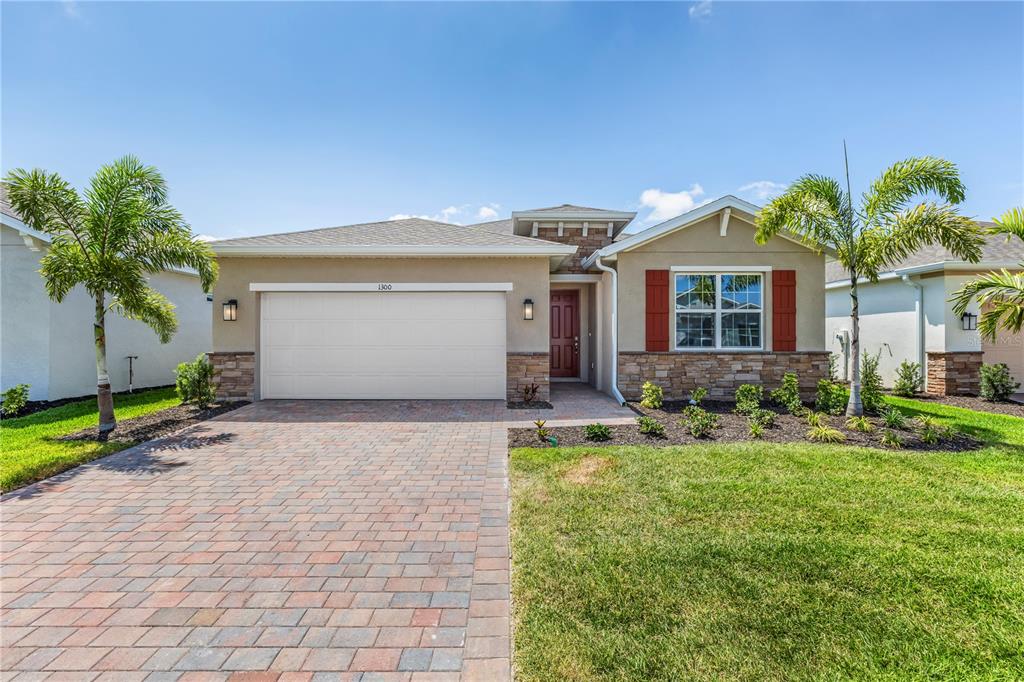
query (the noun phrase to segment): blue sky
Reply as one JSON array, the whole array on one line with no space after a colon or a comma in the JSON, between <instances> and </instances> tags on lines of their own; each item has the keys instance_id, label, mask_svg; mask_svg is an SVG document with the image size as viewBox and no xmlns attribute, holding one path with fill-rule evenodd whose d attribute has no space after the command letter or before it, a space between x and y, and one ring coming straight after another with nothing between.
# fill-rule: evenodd
<instances>
[{"instance_id":1,"label":"blue sky","mask_svg":"<svg viewBox=\"0 0 1024 682\"><path fill-rule=\"evenodd\" d=\"M1024 3L682 3L618 4L70 3L4 3L2 11L2 166L56 169L80 187L101 163L130 152L163 170L173 201L200 234L225 237L379 220L403 213L466 222L564 202L638 211L646 225L728 192L758 201L804 172L841 173L843 138L849 142L855 192L891 162L909 155L936 154L958 163L970 191L963 210L985 220L1022 201L1024 190Z\"/></svg>"}]
</instances>

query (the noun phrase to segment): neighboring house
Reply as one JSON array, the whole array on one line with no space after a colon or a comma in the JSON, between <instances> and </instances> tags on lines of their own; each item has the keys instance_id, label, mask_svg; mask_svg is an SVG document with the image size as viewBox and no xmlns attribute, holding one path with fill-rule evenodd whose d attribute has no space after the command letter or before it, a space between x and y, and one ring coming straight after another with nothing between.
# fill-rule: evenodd
<instances>
[{"instance_id":1,"label":"neighboring house","mask_svg":"<svg viewBox=\"0 0 1024 682\"><path fill-rule=\"evenodd\" d=\"M1024 243L992 235L983 247L982 261L973 265L957 259L938 245L922 249L880 276L876 283L861 282L858 290L862 350L880 358L880 369L884 384L892 386L899 363L906 361L920 363L925 376L927 392L940 395L977 394L981 363L1006 363L1017 380L1024 382L1024 334L999 333L995 342L982 340L976 328L978 305L972 305L964 319L954 314L951 300L955 291L978 274L1000 268L1020 271L1019 263L1024 259ZM845 371L849 372L849 335L851 302L848 277L841 265L831 260L827 265L827 330L830 346L845 359Z\"/></svg>"},{"instance_id":2,"label":"neighboring house","mask_svg":"<svg viewBox=\"0 0 1024 682\"><path fill-rule=\"evenodd\" d=\"M567 205L512 213L510 219L466 227L412 218L214 242L221 273L215 291L212 360L218 371L219 396L247 398L520 398L535 383L539 399L548 399L550 381L583 381L617 397L637 398L644 379L662 384L670 398L683 398L691 388L706 386L716 398L730 395L741 382L777 386L786 370L798 371L803 388L810 392L827 371L824 325L824 256L782 236L761 247L753 241L756 206L728 196L633 235L624 232L634 213Z\"/></svg>"},{"instance_id":3,"label":"neighboring house","mask_svg":"<svg viewBox=\"0 0 1024 682\"><path fill-rule=\"evenodd\" d=\"M22 383L30 384L30 399L51 400L95 394L97 381L93 335L94 304L84 290L79 286L60 304L48 299L39 269L50 240L49 235L32 229L19 218L7 201L5 189L0 184L0 390ZM151 284L175 305L180 328L171 342L162 345L154 332L142 322L127 320L113 313L107 316L108 363L112 389L121 392L129 388L129 355L138 357L133 362L135 388L173 384L175 366L209 349L211 339L210 318L212 305L203 292L197 274L181 271L167 271L151 277Z\"/></svg>"}]
</instances>

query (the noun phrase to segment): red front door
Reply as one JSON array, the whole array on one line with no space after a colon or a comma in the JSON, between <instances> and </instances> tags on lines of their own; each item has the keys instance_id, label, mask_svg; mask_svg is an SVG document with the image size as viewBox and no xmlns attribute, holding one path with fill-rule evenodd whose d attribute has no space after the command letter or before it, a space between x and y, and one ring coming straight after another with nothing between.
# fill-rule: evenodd
<instances>
[{"instance_id":1,"label":"red front door","mask_svg":"<svg viewBox=\"0 0 1024 682\"><path fill-rule=\"evenodd\" d=\"M556 291L552 290L550 294L550 376L555 377L579 377L579 292L575 290Z\"/></svg>"}]
</instances>

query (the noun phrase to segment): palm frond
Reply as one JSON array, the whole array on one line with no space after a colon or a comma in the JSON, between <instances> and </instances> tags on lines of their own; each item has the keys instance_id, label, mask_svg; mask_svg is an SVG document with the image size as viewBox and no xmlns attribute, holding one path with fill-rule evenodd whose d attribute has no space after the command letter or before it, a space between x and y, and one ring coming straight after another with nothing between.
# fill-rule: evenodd
<instances>
[{"instance_id":1,"label":"palm frond","mask_svg":"<svg viewBox=\"0 0 1024 682\"><path fill-rule=\"evenodd\" d=\"M178 325L174 310L175 306L161 294L148 286L142 286L115 293L111 305L119 314L126 318L141 321L151 327L158 337L161 343L169 342L177 330Z\"/></svg>"},{"instance_id":2,"label":"palm frond","mask_svg":"<svg viewBox=\"0 0 1024 682\"><path fill-rule=\"evenodd\" d=\"M40 260L40 270L49 298L57 302L62 302L75 286L89 280L90 265L83 251L73 242L62 239L54 239L46 253Z\"/></svg>"},{"instance_id":3,"label":"palm frond","mask_svg":"<svg viewBox=\"0 0 1024 682\"><path fill-rule=\"evenodd\" d=\"M5 179L8 186L8 197L12 206L21 218L32 228L55 236L65 234L75 236L84 242L84 235L81 234L82 222L87 209L73 187L56 173L49 173L40 169L28 171L18 168L9 172ZM82 249L87 248L83 242Z\"/></svg>"},{"instance_id":4,"label":"palm frond","mask_svg":"<svg viewBox=\"0 0 1024 682\"><path fill-rule=\"evenodd\" d=\"M148 271L153 272L175 267L192 268L198 272L204 291L210 291L218 276L218 267L213 250L207 243L196 240L187 229L176 228L154 233L149 239L139 243L134 258L144 266Z\"/></svg>"},{"instance_id":5,"label":"palm frond","mask_svg":"<svg viewBox=\"0 0 1024 682\"><path fill-rule=\"evenodd\" d=\"M814 184L819 176L805 176L792 185L785 193L773 199L759 211L756 221L757 227L755 242L763 244L782 231L786 231L818 251L826 247L836 248L842 240L838 238L842 217L842 195L830 195L817 190L828 190L828 183L823 178L821 184ZM836 182L835 189L839 190Z\"/></svg>"},{"instance_id":6,"label":"palm frond","mask_svg":"<svg viewBox=\"0 0 1024 682\"><path fill-rule=\"evenodd\" d=\"M938 194L947 204L960 204L965 196L966 190L959 176L959 172L955 164L944 159L927 156L909 158L895 163L873 182L869 190L863 197L863 209L866 224L871 225L883 220L885 216L894 214L902 210L909 201L918 195L928 193Z\"/></svg>"},{"instance_id":7,"label":"palm frond","mask_svg":"<svg viewBox=\"0 0 1024 682\"><path fill-rule=\"evenodd\" d=\"M972 301L976 300L981 308L979 331L983 337L994 339L999 328L1004 328L1014 333L1019 332L1024 326L1024 273L1012 273L1004 269L1000 271L987 273L974 280L969 281L956 291L952 300L955 314L962 315Z\"/></svg>"},{"instance_id":8,"label":"palm frond","mask_svg":"<svg viewBox=\"0 0 1024 682\"><path fill-rule=\"evenodd\" d=\"M880 224L870 227L862 232L858 241L858 261L861 265L861 274L873 279L885 268L896 264L926 245L939 243L957 258L972 262L980 261L984 235L974 221L958 214L955 207L926 202L888 217Z\"/></svg>"},{"instance_id":9,"label":"palm frond","mask_svg":"<svg viewBox=\"0 0 1024 682\"><path fill-rule=\"evenodd\" d=\"M1007 240L1014 236L1024 241L1024 208L1020 207L1008 209L1001 217L994 219L995 225L988 231L992 234L1002 234L1007 236Z\"/></svg>"}]
</instances>

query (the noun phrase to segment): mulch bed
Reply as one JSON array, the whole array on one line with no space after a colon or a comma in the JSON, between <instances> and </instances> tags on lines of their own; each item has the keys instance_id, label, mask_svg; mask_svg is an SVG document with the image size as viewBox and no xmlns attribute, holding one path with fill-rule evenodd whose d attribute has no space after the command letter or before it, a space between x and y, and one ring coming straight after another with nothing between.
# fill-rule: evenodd
<instances>
[{"instance_id":1,"label":"mulch bed","mask_svg":"<svg viewBox=\"0 0 1024 682\"><path fill-rule=\"evenodd\" d=\"M27 401L25 405L18 413L6 418L20 418L38 412L72 403L88 400L96 401L96 393L92 394L55 400L43 400ZM174 388L173 384L169 385L157 386L136 389L132 394L127 391L116 392L111 395L117 396L130 395L166 388ZM0 415L0 419L4 418Z\"/></svg>"},{"instance_id":2,"label":"mulch bed","mask_svg":"<svg viewBox=\"0 0 1024 682\"><path fill-rule=\"evenodd\" d=\"M138 417L117 422L115 429L101 435L97 426L71 434L63 436L58 440L76 441L84 440L107 441L111 440L144 442L170 434L188 426L204 421L239 408L247 404L247 400L212 405L204 409L191 404L180 405Z\"/></svg>"},{"instance_id":3,"label":"mulch bed","mask_svg":"<svg viewBox=\"0 0 1024 682\"><path fill-rule=\"evenodd\" d=\"M553 405L549 402L536 400L531 402L513 401L507 401L507 408L515 410L549 409L553 409Z\"/></svg>"},{"instance_id":4,"label":"mulch bed","mask_svg":"<svg viewBox=\"0 0 1024 682\"><path fill-rule=\"evenodd\" d=\"M706 438L698 439L692 436L686 426L680 424L681 413L688 403L684 402L667 402L658 410L642 407L637 403L630 403L629 407L640 414L652 417L665 426L665 436L657 437L641 434L636 425L609 425L613 437L606 441L594 441L586 439L583 427L552 427L547 430L557 439L559 446L609 446L632 445L655 446L749 442L786 443L790 442L813 443L806 436L809 428L806 418L794 416L771 407L767 408L777 413L775 426L765 430L762 439L756 440L750 437L747 417L732 412L734 404L729 402L704 401L703 408L718 415L718 427ZM908 419L907 430L894 430L904 442L903 450L918 450L966 451L981 448L982 442L963 434L954 434L933 445L923 443L912 429L913 421ZM836 445L850 445L883 448L879 441L886 428L879 417L868 417L876 429L867 433L846 429L844 416L830 416L828 425L839 430L845 435L845 442ZM546 447L538 439L535 428L509 429L509 447Z\"/></svg>"},{"instance_id":5,"label":"mulch bed","mask_svg":"<svg viewBox=\"0 0 1024 682\"><path fill-rule=\"evenodd\" d=\"M931 402L983 412L1008 415L1013 416L1024 417L1024 404L1011 402L992 402L983 400L979 397L967 396L938 396L922 394L914 396L913 400L920 400L924 402Z\"/></svg>"}]
</instances>

